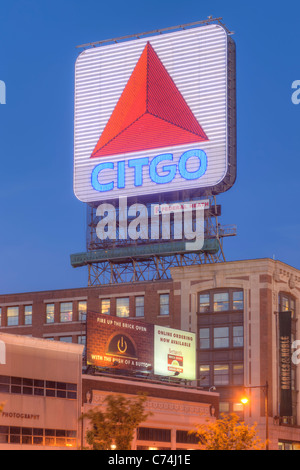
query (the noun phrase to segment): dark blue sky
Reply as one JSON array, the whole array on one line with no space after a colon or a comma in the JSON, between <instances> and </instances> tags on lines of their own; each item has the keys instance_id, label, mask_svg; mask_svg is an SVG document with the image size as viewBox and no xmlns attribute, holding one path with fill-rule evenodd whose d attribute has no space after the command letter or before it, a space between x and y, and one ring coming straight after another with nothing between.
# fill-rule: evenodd
<instances>
[{"instance_id":1,"label":"dark blue sky","mask_svg":"<svg viewBox=\"0 0 300 470\"><path fill-rule=\"evenodd\" d=\"M276 2L267 0L247 2L239 0L186 0L116 1L88 0L1 0L0 7L0 80L5 81L7 88L7 105L0 105L0 154L1 168L0 201L0 294L82 286L87 285L87 269L72 269L68 255L85 250L85 231L86 215L85 206L73 195L73 119L74 65L78 52L75 45L203 20L210 15L223 18L224 23L233 31L237 47L238 148L238 177L234 188L217 198L223 209L221 224L237 224L237 237L226 240L224 247L227 260L273 257L300 269L300 218L299 214L300 134L300 105L296 106L291 103L292 81L300 80L299 59L300 27L300 3L296 1Z\"/></svg>"}]
</instances>

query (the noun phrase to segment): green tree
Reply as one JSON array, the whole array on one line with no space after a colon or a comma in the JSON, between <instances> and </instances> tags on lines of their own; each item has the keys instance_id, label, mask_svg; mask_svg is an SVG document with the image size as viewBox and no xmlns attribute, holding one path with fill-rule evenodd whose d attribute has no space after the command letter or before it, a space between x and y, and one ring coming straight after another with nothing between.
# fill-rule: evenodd
<instances>
[{"instance_id":1,"label":"green tree","mask_svg":"<svg viewBox=\"0 0 300 470\"><path fill-rule=\"evenodd\" d=\"M257 437L256 426L249 426L242 422L240 420L239 416L235 414L228 414L230 415L221 414L220 418L214 421L211 421L206 424L198 425L195 431L191 431L199 438L199 445L202 450L257 450L262 449L263 444L261 442Z\"/></svg>"},{"instance_id":2,"label":"green tree","mask_svg":"<svg viewBox=\"0 0 300 470\"><path fill-rule=\"evenodd\" d=\"M146 420L151 413L144 412L145 403L147 396L141 395L132 399L128 399L121 395L109 395L104 399L105 405L102 410L98 408L91 410L83 416L90 420L91 426L86 435L87 444L94 450L109 450L113 448L120 450L130 450L132 441L134 436L134 431L140 423Z\"/></svg>"}]
</instances>

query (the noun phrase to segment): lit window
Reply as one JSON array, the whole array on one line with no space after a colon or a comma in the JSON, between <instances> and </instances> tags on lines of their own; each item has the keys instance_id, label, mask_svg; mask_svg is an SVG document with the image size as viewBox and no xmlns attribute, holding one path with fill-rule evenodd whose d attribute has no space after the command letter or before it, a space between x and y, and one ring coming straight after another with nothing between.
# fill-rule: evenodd
<instances>
[{"instance_id":1,"label":"lit window","mask_svg":"<svg viewBox=\"0 0 300 470\"><path fill-rule=\"evenodd\" d=\"M73 309L73 307L72 302L64 302L60 304L60 321L63 322L67 322L72 321Z\"/></svg>"},{"instance_id":2,"label":"lit window","mask_svg":"<svg viewBox=\"0 0 300 470\"><path fill-rule=\"evenodd\" d=\"M117 298L116 303L116 315L119 317L129 317L129 298L127 297L125 298Z\"/></svg>"},{"instance_id":3,"label":"lit window","mask_svg":"<svg viewBox=\"0 0 300 470\"><path fill-rule=\"evenodd\" d=\"M200 365L200 369L199 386L209 386L210 382L210 366L208 365Z\"/></svg>"},{"instance_id":4,"label":"lit window","mask_svg":"<svg viewBox=\"0 0 300 470\"><path fill-rule=\"evenodd\" d=\"M87 301L79 301L78 304L78 317L79 321L86 321L87 307Z\"/></svg>"},{"instance_id":5,"label":"lit window","mask_svg":"<svg viewBox=\"0 0 300 470\"><path fill-rule=\"evenodd\" d=\"M19 307L7 307L7 326L17 326L19 323Z\"/></svg>"},{"instance_id":6,"label":"lit window","mask_svg":"<svg viewBox=\"0 0 300 470\"><path fill-rule=\"evenodd\" d=\"M169 315L169 294L161 294L160 297L160 315Z\"/></svg>"},{"instance_id":7,"label":"lit window","mask_svg":"<svg viewBox=\"0 0 300 470\"><path fill-rule=\"evenodd\" d=\"M223 292L225 293L215 293L214 296L214 311L216 312L223 311L227 311L229 308L229 293L227 292Z\"/></svg>"},{"instance_id":8,"label":"lit window","mask_svg":"<svg viewBox=\"0 0 300 470\"><path fill-rule=\"evenodd\" d=\"M283 312L286 311L291 311L291 315L293 319L295 315L295 300L291 297L283 294L279 294L279 311Z\"/></svg>"},{"instance_id":9,"label":"lit window","mask_svg":"<svg viewBox=\"0 0 300 470\"><path fill-rule=\"evenodd\" d=\"M101 302L101 314L111 315L110 314L110 299L103 299Z\"/></svg>"},{"instance_id":10,"label":"lit window","mask_svg":"<svg viewBox=\"0 0 300 470\"><path fill-rule=\"evenodd\" d=\"M243 385L244 381L244 369L243 364L234 364L233 367L233 384L236 385Z\"/></svg>"},{"instance_id":11,"label":"lit window","mask_svg":"<svg viewBox=\"0 0 300 470\"><path fill-rule=\"evenodd\" d=\"M237 413L245 411L244 410L244 405L241 403L234 403L233 406L233 412Z\"/></svg>"},{"instance_id":12,"label":"lit window","mask_svg":"<svg viewBox=\"0 0 300 470\"><path fill-rule=\"evenodd\" d=\"M229 384L229 366L226 364L223 364L219 365L214 365L214 385L218 385L220 386Z\"/></svg>"},{"instance_id":13,"label":"lit window","mask_svg":"<svg viewBox=\"0 0 300 470\"><path fill-rule=\"evenodd\" d=\"M144 296L137 296L139 297L135 297L135 316L138 317L144 317Z\"/></svg>"},{"instance_id":14,"label":"lit window","mask_svg":"<svg viewBox=\"0 0 300 470\"><path fill-rule=\"evenodd\" d=\"M228 348L229 346L229 328L227 327L221 327L219 328L214 328L214 348Z\"/></svg>"},{"instance_id":15,"label":"lit window","mask_svg":"<svg viewBox=\"0 0 300 470\"><path fill-rule=\"evenodd\" d=\"M281 311L288 311L289 309L289 299L287 297L281 296Z\"/></svg>"},{"instance_id":16,"label":"lit window","mask_svg":"<svg viewBox=\"0 0 300 470\"><path fill-rule=\"evenodd\" d=\"M29 306L25 306L24 313L24 317L25 325L32 325L32 305L27 305Z\"/></svg>"},{"instance_id":17,"label":"lit window","mask_svg":"<svg viewBox=\"0 0 300 470\"><path fill-rule=\"evenodd\" d=\"M229 402L220 402L219 405L219 412L222 413L229 413L230 408L229 406Z\"/></svg>"},{"instance_id":18,"label":"lit window","mask_svg":"<svg viewBox=\"0 0 300 470\"><path fill-rule=\"evenodd\" d=\"M46 323L54 323L54 304L46 304Z\"/></svg>"}]
</instances>

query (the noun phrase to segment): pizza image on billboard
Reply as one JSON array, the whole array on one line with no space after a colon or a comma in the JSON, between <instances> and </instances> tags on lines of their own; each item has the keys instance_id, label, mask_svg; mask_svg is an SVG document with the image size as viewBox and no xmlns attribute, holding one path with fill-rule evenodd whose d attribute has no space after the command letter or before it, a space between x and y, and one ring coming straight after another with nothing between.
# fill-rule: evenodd
<instances>
[{"instance_id":1,"label":"pizza image on billboard","mask_svg":"<svg viewBox=\"0 0 300 470\"><path fill-rule=\"evenodd\" d=\"M168 354L168 371L176 372L181 373L183 372L183 356L175 356L177 355Z\"/></svg>"},{"instance_id":2,"label":"pizza image on billboard","mask_svg":"<svg viewBox=\"0 0 300 470\"><path fill-rule=\"evenodd\" d=\"M229 58L234 56L233 41L224 28L216 24L204 26L87 49L80 54L76 62L75 75L74 175L74 191L79 200L90 203L117 199L121 197L138 197L183 191L201 190L219 192L229 189L235 181L235 62Z\"/></svg>"}]
</instances>

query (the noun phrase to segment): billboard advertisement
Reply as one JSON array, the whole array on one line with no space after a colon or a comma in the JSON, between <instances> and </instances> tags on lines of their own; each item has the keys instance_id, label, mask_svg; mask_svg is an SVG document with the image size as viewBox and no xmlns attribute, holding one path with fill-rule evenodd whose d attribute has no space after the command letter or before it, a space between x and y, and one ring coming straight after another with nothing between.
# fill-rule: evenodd
<instances>
[{"instance_id":1,"label":"billboard advertisement","mask_svg":"<svg viewBox=\"0 0 300 470\"><path fill-rule=\"evenodd\" d=\"M192 381L196 379L196 339L194 333L154 325L139 321L92 312L89 312L87 319L87 364L98 367L133 372L150 371L155 375L169 377L176 377Z\"/></svg>"},{"instance_id":2,"label":"billboard advertisement","mask_svg":"<svg viewBox=\"0 0 300 470\"><path fill-rule=\"evenodd\" d=\"M114 200L124 197L137 197L209 188L216 193L229 189L235 179L235 153L230 150L235 145L234 132L230 134L228 130L236 125L228 109L234 109L235 103L229 89L235 86L235 71L231 69L229 81L228 59L230 38L224 28L216 24L204 26L87 49L80 54L76 62L75 71L74 177L74 191L77 198L86 203Z\"/></svg>"},{"instance_id":3,"label":"billboard advertisement","mask_svg":"<svg viewBox=\"0 0 300 470\"><path fill-rule=\"evenodd\" d=\"M292 401L292 360L291 356L292 340L292 316L291 311L279 312L279 360L280 382L280 417L293 416Z\"/></svg>"},{"instance_id":4,"label":"billboard advertisement","mask_svg":"<svg viewBox=\"0 0 300 470\"><path fill-rule=\"evenodd\" d=\"M176 375L181 378L184 378L188 380L196 380L196 365L195 361L196 353L196 341L195 334L191 333L159 326L154 326L154 371L156 375L161 375L165 376Z\"/></svg>"},{"instance_id":5,"label":"billboard advertisement","mask_svg":"<svg viewBox=\"0 0 300 470\"><path fill-rule=\"evenodd\" d=\"M94 366L138 371L153 367L153 325L124 318L89 312L87 318L87 363Z\"/></svg>"}]
</instances>

